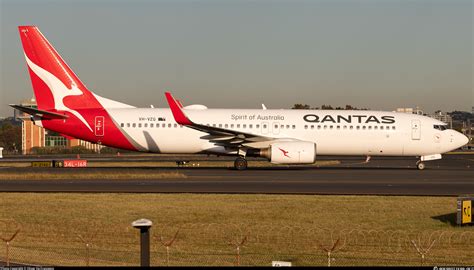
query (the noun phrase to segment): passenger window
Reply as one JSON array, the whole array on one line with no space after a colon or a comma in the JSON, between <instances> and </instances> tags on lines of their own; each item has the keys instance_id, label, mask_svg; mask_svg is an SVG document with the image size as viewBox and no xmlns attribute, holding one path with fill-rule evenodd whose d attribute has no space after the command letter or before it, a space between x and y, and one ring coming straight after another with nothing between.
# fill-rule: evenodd
<instances>
[{"instance_id":1,"label":"passenger window","mask_svg":"<svg viewBox=\"0 0 474 270\"><path fill-rule=\"evenodd\" d=\"M260 126L258 123L256 126L257 130Z\"/></svg>"},{"instance_id":2,"label":"passenger window","mask_svg":"<svg viewBox=\"0 0 474 270\"><path fill-rule=\"evenodd\" d=\"M246 128L246 124L243 124L243 128Z\"/></svg>"},{"instance_id":3,"label":"passenger window","mask_svg":"<svg viewBox=\"0 0 474 270\"><path fill-rule=\"evenodd\" d=\"M286 128L289 129L290 129L290 125L286 125Z\"/></svg>"},{"instance_id":4,"label":"passenger window","mask_svg":"<svg viewBox=\"0 0 474 270\"><path fill-rule=\"evenodd\" d=\"M240 128L240 124L237 124L237 128Z\"/></svg>"},{"instance_id":5,"label":"passenger window","mask_svg":"<svg viewBox=\"0 0 474 270\"><path fill-rule=\"evenodd\" d=\"M121 123L121 127L124 127L124 123Z\"/></svg>"},{"instance_id":6,"label":"passenger window","mask_svg":"<svg viewBox=\"0 0 474 270\"><path fill-rule=\"evenodd\" d=\"M394 126L392 126L392 130L395 130L397 128Z\"/></svg>"},{"instance_id":7,"label":"passenger window","mask_svg":"<svg viewBox=\"0 0 474 270\"><path fill-rule=\"evenodd\" d=\"M162 126L164 129L166 126L166 124L163 123Z\"/></svg>"},{"instance_id":8,"label":"passenger window","mask_svg":"<svg viewBox=\"0 0 474 270\"><path fill-rule=\"evenodd\" d=\"M170 122L168 125L168 128L171 128L172 126L172 124Z\"/></svg>"},{"instance_id":9,"label":"passenger window","mask_svg":"<svg viewBox=\"0 0 474 270\"><path fill-rule=\"evenodd\" d=\"M292 125L292 128L295 129L296 127L296 125Z\"/></svg>"},{"instance_id":10,"label":"passenger window","mask_svg":"<svg viewBox=\"0 0 474 270\"><path fill-rule=\"evenodd\" d=\"M311 129L314 129L314 125L311 125Z\"/></svg>"},{"instance_id":11,"label":"passenger window","mask_svg":"<svg viewBox=\"0 0 474 270\"><path fill-rule=\"evenodd\" d=\"M380 130L383 130L385 128L382 126L381 125Z\"/></svg>"},{"instance_id":12,"label":"passenger window","mask_svg":"<svg viewBox=\"0 0 474 270\"><path fill-rule=\"evenodd\" d=\"M374 126L374 129L377 130L378 128L378 126Z\"/></svg>"},{"instance_id":13,"label":"passenger window","mask_svg":"<svg viewBox=\"0 0 474 270\"><path fill-rule=\"evenodd\" d=\"M141 122L140 124L139 122L138 127L141 128L142 126Z\"/></svg>"},{"instance_id":14,"label":"passenger window","mask_svg":"<svg viewBox=\"0 0 474 270\"><path fill-rule=\"evenodd\" d=\"M353 126L350 126L351 131L353 128Z\"/></svg>"},{"instance_id":15,"label":"passenger window","mask_svg":"<svg viewBox=\"0 0 474 270\"><path fill-rule=\"evenodd\" d=\"M222 128L222 124L219 124L219 128Z\"/></svg>"},{"instance_id":16,"label":"passenger window","mask_svg":"<svg viewBox=\"0 0 474 270\"><path fill-rule=\"evenodd\" d=\"M252 124L249 124L249 128L251 129L252 128Z\"/></svg>"},{"instance_id":17,"label":"passenger window","mask_svg":"<svg viewBox=\"0 0 474 270\"><path fill-rule=\"evenodd\" d=\"M130 123L127 123L127 127L130 127Z\"/></svg>"},{"instance_id":18,"label":"passenger window","mask_svg":"<svg viewBox=\"0 0 474 270\"><path fill-rule=\"evenodd\" d=\"M224 124L226 125L223 127L228 128L228 124Z\"/></svg>"},{"instance_id":19,"label":"passenger window","mask_svg":"<svg viewBox=\"0 0 474 270\"><path fill-rule=\"evenodd\" d=\"M177 128L177 124L174 124L174 128Z\"/></svg>"},{"instance_id":20,"label":"passenger window","mask_svg":"<svg viewBox=\"0 0 474 270\"><path fill-rule=\"evenodd\" d=\"M266 129L267 127L266 123L265 125L264 123L263 128Z\"/></svg>"},{"instance_id":21,"label":"passenger window","mask_svg":"<svg viewBox=\"0 0 474 270\"><path fill-rule=\"evenodd\" d=\"M366 126L364 126L361 128L365 130L366 128Z\"/></svg>"},{"instance_id":22,"label":"passenger window","mask_svg":"<svg viewBox=\"0 0 474 270\"><path fill-rule=\"evenodd\" d=\"M234 124L231 124L231 128L234 128Z\"/></svg>"},{"instance_id":23,"label":"passenger window","mask_svg":"<svg viewBox=\"0 0 474 270\"><path fill-rule=\"evenodd\" d=\"M132 125L134 129L136 127L136 123L134 123Z\"/></svg>"},{"instance_id":24,"label":"passenger window","mask_svg":"<svg viewBox=\"0 0 474 270\"><path fill-rule=\"evenodd\" d=\"M147 122L146 124L145 122L144 127L147 128L148 126Z\"/></svg>"},{"instance_id":25,"label":"passenger window","mask_svg":"<svg viewBox=\"0 0 474 270\"><path fill-rule=\"evenodd\" d=\"M303 127L306 129L308 129L308 126L306 125Z\"/></svg>"},{"instance_id":26,"label":"passenger window","mask_svg":"<svg viewBox=\"0 0 474 270\"><path fill-rule=\"evenodd\" d=\"M316 127L319 129L321 129L321 126L319 125Z\"/></svg>"},{"instance_id":27,"label":"passenger window","mask_svg":"<svg viewBox=\"0 0 474 270\"><path fill-rule=\"evenodd\" d=\"M150 127L153 128L154 126L154 124L152 123L150 123Z\"/></svg>"}]
</instances>

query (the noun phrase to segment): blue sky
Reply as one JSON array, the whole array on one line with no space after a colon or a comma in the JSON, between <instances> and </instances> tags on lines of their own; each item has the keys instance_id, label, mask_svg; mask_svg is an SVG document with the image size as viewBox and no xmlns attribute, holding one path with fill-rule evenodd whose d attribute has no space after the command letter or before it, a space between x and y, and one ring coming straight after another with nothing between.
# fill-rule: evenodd
<instances>
[{"instance_id":1,"label":"blue sky","mask_svg":"<svg viewBox=\"0 0 474 270\"><path fill-rule=\"evenodd\" d=\"M343 106L347 104L381 110L392 110L398 107L420 107L428 112L438 109L449 111L456 109L469 111L474 104L473 81L473 0L400 0L252 1L108 1L104 0L84 1L46 1L0 0L1 17L0 116L12 115L11 109L6 105L33 96L16 26L30 24L38 25L43 33L87 86L97 94L137 106L166 106L163 92L170 91L186 104L204 104L209 107L230 108L259 108L262 102L270 108L289 108L296 103L305 103L315 106L326 104Z\"/></svg>"}]
</instances>

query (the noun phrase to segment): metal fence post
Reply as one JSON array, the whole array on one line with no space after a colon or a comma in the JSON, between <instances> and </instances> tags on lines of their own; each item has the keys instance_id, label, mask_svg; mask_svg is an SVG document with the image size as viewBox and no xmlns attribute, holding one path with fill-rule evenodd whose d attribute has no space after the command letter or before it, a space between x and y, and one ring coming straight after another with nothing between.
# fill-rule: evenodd
<instances>
[{"instance_id":1,"label":"metal fence post","mask_svg":"<svg viewBox=\"0 0 474 270\"><path fill-rule=\"evenodd\" d=\"M132 226L135 228L140 229L140 266L145 267L149 267L150 265L150 235L149 230L152 225L152 221L151 221L147 219L140 219L133 222L132 221Z\"/></svg>"}]
</instances>

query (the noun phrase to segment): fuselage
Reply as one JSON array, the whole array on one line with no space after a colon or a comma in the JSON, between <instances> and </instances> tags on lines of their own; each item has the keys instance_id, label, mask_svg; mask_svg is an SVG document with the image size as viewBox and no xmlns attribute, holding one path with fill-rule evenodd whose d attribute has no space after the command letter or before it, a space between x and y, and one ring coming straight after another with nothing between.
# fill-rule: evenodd
<instances>
[{"instance_id":1,"label":"fuselage","mask_svg":"<svg viewBox=\"0 0 474 270\"><path fill-rule=\"evenodd\" d=\"M266 110L244 109L183 109L196 123L281 139L294 139L316 143L317 155L359 155L382 156L420 156L444 153L460 147L467 142L467 138L457 131L446 129L446 123L421 115L379 111L339 110ZM108 131L119 129L134 147L137 151L160 153L199 153L234 154L236 150L219 146L205 138L207 134L178 124L168 108L126 108L124 109L108 109L102 113L107 113L110 117L100 117L101 113L95 113L90 109L78 111L95 119L94 134L82 138L75 127L67 125L68 120L58 120L43 121L46 128L68 135L114 147L128 149L119 140L115 140L113 132L109 135ZM255 144L256 148L263 148L267 146ZM60 121L60 124L51 124Z\"/></svg>"}]
</instances>

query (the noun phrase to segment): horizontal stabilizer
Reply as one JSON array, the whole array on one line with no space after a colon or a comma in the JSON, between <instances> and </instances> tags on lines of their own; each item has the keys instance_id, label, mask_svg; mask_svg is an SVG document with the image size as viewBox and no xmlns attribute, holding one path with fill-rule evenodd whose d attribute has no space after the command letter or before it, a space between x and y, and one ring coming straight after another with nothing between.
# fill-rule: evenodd
<instances>
[{"instance_id":1,"label":"horizontal stabilizer","mask_svg":"<svg viewBox=\"0 0 474 270\"><path fill-rule=\"evenodd\" d=\"M31 115L39 117L43 119L66 119L69 117L68 116L63 114L51 112L49 111L41 110L29 107L25 107L20 105L19 105L12 104L8 105L18 110Z\"/></svg>"}]
</instances>

